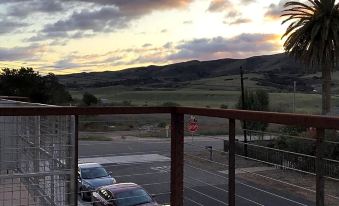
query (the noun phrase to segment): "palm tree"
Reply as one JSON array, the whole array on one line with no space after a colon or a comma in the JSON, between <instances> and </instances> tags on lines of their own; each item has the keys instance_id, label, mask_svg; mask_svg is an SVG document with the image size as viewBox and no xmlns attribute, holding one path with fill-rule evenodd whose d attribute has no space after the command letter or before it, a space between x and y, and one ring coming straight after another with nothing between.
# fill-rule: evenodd
<instances>
[{"instance_id":1,"label":"palm tree","mask_svg":"<svg viewBox=\"0 0 339 206\"><path fill-rule=\"evenodd\" d=\"M307 0L304 4L295 0L285 3L282 16L287 18L281 23L291 22L282 38L287 37L284 46L286 53L309 66L320 66L322 73L322 114L329 114L331 107L331 71L338 65L339 53L339 3L334 0Z\"/></svg>"}]
</instances>

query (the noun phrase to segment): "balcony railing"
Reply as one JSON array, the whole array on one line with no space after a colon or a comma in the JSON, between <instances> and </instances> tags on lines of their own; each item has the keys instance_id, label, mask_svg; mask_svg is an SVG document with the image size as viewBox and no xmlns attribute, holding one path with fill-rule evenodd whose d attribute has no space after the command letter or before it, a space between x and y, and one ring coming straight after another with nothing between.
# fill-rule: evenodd
<instances>
[{"instance_id":1,"label":"balcony railing","mask_svg":"<svg viewBox=\"0 0 339 206\"><path fill-rule=\"evenodd\" d=\"M78 155L78 116L83 115L103 115L126 114L171 114L171 120L171 180L170 187L171 191L170 200L172 206L183 206L184 176L184 115L195 115L228 119L229 128L228 169L228 205L232 206L236 205L236 198L235 187L236 183L235 176L235 168L236 120L247 121L255 121L269 123L316 128L315 155L316 206L324 206L324 196L325 198L324 183L323 162L326 161L323 156L324 144L324 133L325 129L339 129L339 118L335 117L308 115L265 112L224 109L190 108L192 107L12 107L8 108L0 108L0 116L15 116L19 117L28 116L38 116L42 117L49 116L74 116L74 153L71 160L73 176L72 189L70 193L77 194L77 182L74 177L77 175ZM76 205L78 196L73 194L71 201Z\"/></svg>"}]
</instances>

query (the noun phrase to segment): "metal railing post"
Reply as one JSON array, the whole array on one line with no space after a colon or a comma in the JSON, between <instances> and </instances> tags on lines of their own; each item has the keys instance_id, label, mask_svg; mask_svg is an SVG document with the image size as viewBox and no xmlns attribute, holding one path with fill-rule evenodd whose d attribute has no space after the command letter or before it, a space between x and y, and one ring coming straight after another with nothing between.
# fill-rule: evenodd
<instances>
[{"instance_id":1,"label":"metal railing post","mask_svg":"<svg viewBox=\"0 0 339 206\"><path fill-rule=\"evenodd\" d=\"M316 138L316 157L315 161L316 171L316 205L319 206L324 206L324 186L323 167L323 143L324 133L324 129L317 129L316 132L317 133Z\"/></svg>"},{"instance_id":2,"label":"metal railing post","mask_svg":"<svg viewBox=\"0 0 339 206\"><path fill-rule=\"evenodd\" d=\"M74 117L74 169L73 167L74 171L73 170L74 179L71 181L74 181L74 186L73 190L74 194L74 205L77 205L78 201L78 148L79 140L78 142L79 130L78 132L79 117L80 116L76 115Z\"/></svg>"},{"instance_id":3,"label":"metal railing post","mask_svg":"<svg viewBox=\"0 0 339 206\"><path fill-rule=\"evenodd\" d=\"M170 200L172 206L183 206L183 188L184 156L184 115L173 112L171 114L171 195Z\"/></svg>"},{"instance_id":4,"label":"metal railing post","mask_svg":"<svg viewBox=\"0 0 339 206\"><path fill-rule=\"evenodd\" d=\"M229 189L228 196L228 202L229 206L235 206L235 119L229 119L229 168L228 187L228 191Z\"/></svg>"}]
</instances>

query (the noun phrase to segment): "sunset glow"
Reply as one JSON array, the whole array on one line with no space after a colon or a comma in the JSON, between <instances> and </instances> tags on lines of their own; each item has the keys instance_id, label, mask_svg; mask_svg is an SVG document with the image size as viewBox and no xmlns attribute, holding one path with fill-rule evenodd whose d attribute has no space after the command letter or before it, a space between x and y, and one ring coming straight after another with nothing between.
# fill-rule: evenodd
<instances>
[{"instance_id":1,"label":"sunset glow","mask_svg":"<svg viewBox=\"0 0 339 206\"><path fill-rule=\"evenodd\" d=\"M283 3L272 0L135 0L128 1L122 0L72 0L68 1L54 0L9 0L0 2L1 27L0 38L0 66L14 68L22 66L32 67L42 73L52 72L58 74L109 70L111 71L153 64L160 65L196 59L201 60L207 60L223 58L242 58L251 56L278 53L283 51L281 37L285 27L281 25L280 13Z\"/></svg>"}]
</instances>

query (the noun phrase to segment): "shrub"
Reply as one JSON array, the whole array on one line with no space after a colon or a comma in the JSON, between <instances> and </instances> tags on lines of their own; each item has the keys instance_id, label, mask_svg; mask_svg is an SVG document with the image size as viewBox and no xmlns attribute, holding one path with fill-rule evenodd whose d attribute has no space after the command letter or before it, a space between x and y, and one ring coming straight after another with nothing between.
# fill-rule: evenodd
<instances>
[{"instance_id":1,"label":"shrub","mask_svg":"<svg viewBox=\"0 0 339 206\"><path fill-rule=\"evenodd\" d=\"M96 105L98 102L97 96L96 98L94 95L87 92L86 91L83 95L82 102L87 106Z\"/></svg>"},{"instance_id":2,"label":"shrub","mask_svg":"<svg viewBox=\"0 0 339 206\"><path fill-rule=\"evenodd\" d=\"M222 109L228 109L228 105L225 104L221 104L220 107Z\"/></svg>"},{"instance_id":3,"label":"shrub","mask_svg":"<svg viewBox=\"0 0 339 206\"><path fill-rule=\"evenodd\" d=\"M249 91L246 90L244 96L245 94L245 99L244 108L248 110L261 111L268 111L269 109L269 97L267 92L263 90ZM256 130L265 131L268 125L267 123L246 121L246 129L252 130ZM242 99L240 95L236 108L241 109L242 109Z\"/></svg>"},{"instance_id":4,"label":"shrub","mask_svg":"<svg viewBox=\"0 0 339 206\"><path fill-rule=\"evenodd\" d=\"M179 106L181 105L175 102L164 102L161 106L168 107L172 107Z\"/></svg>"}]
</instances>

